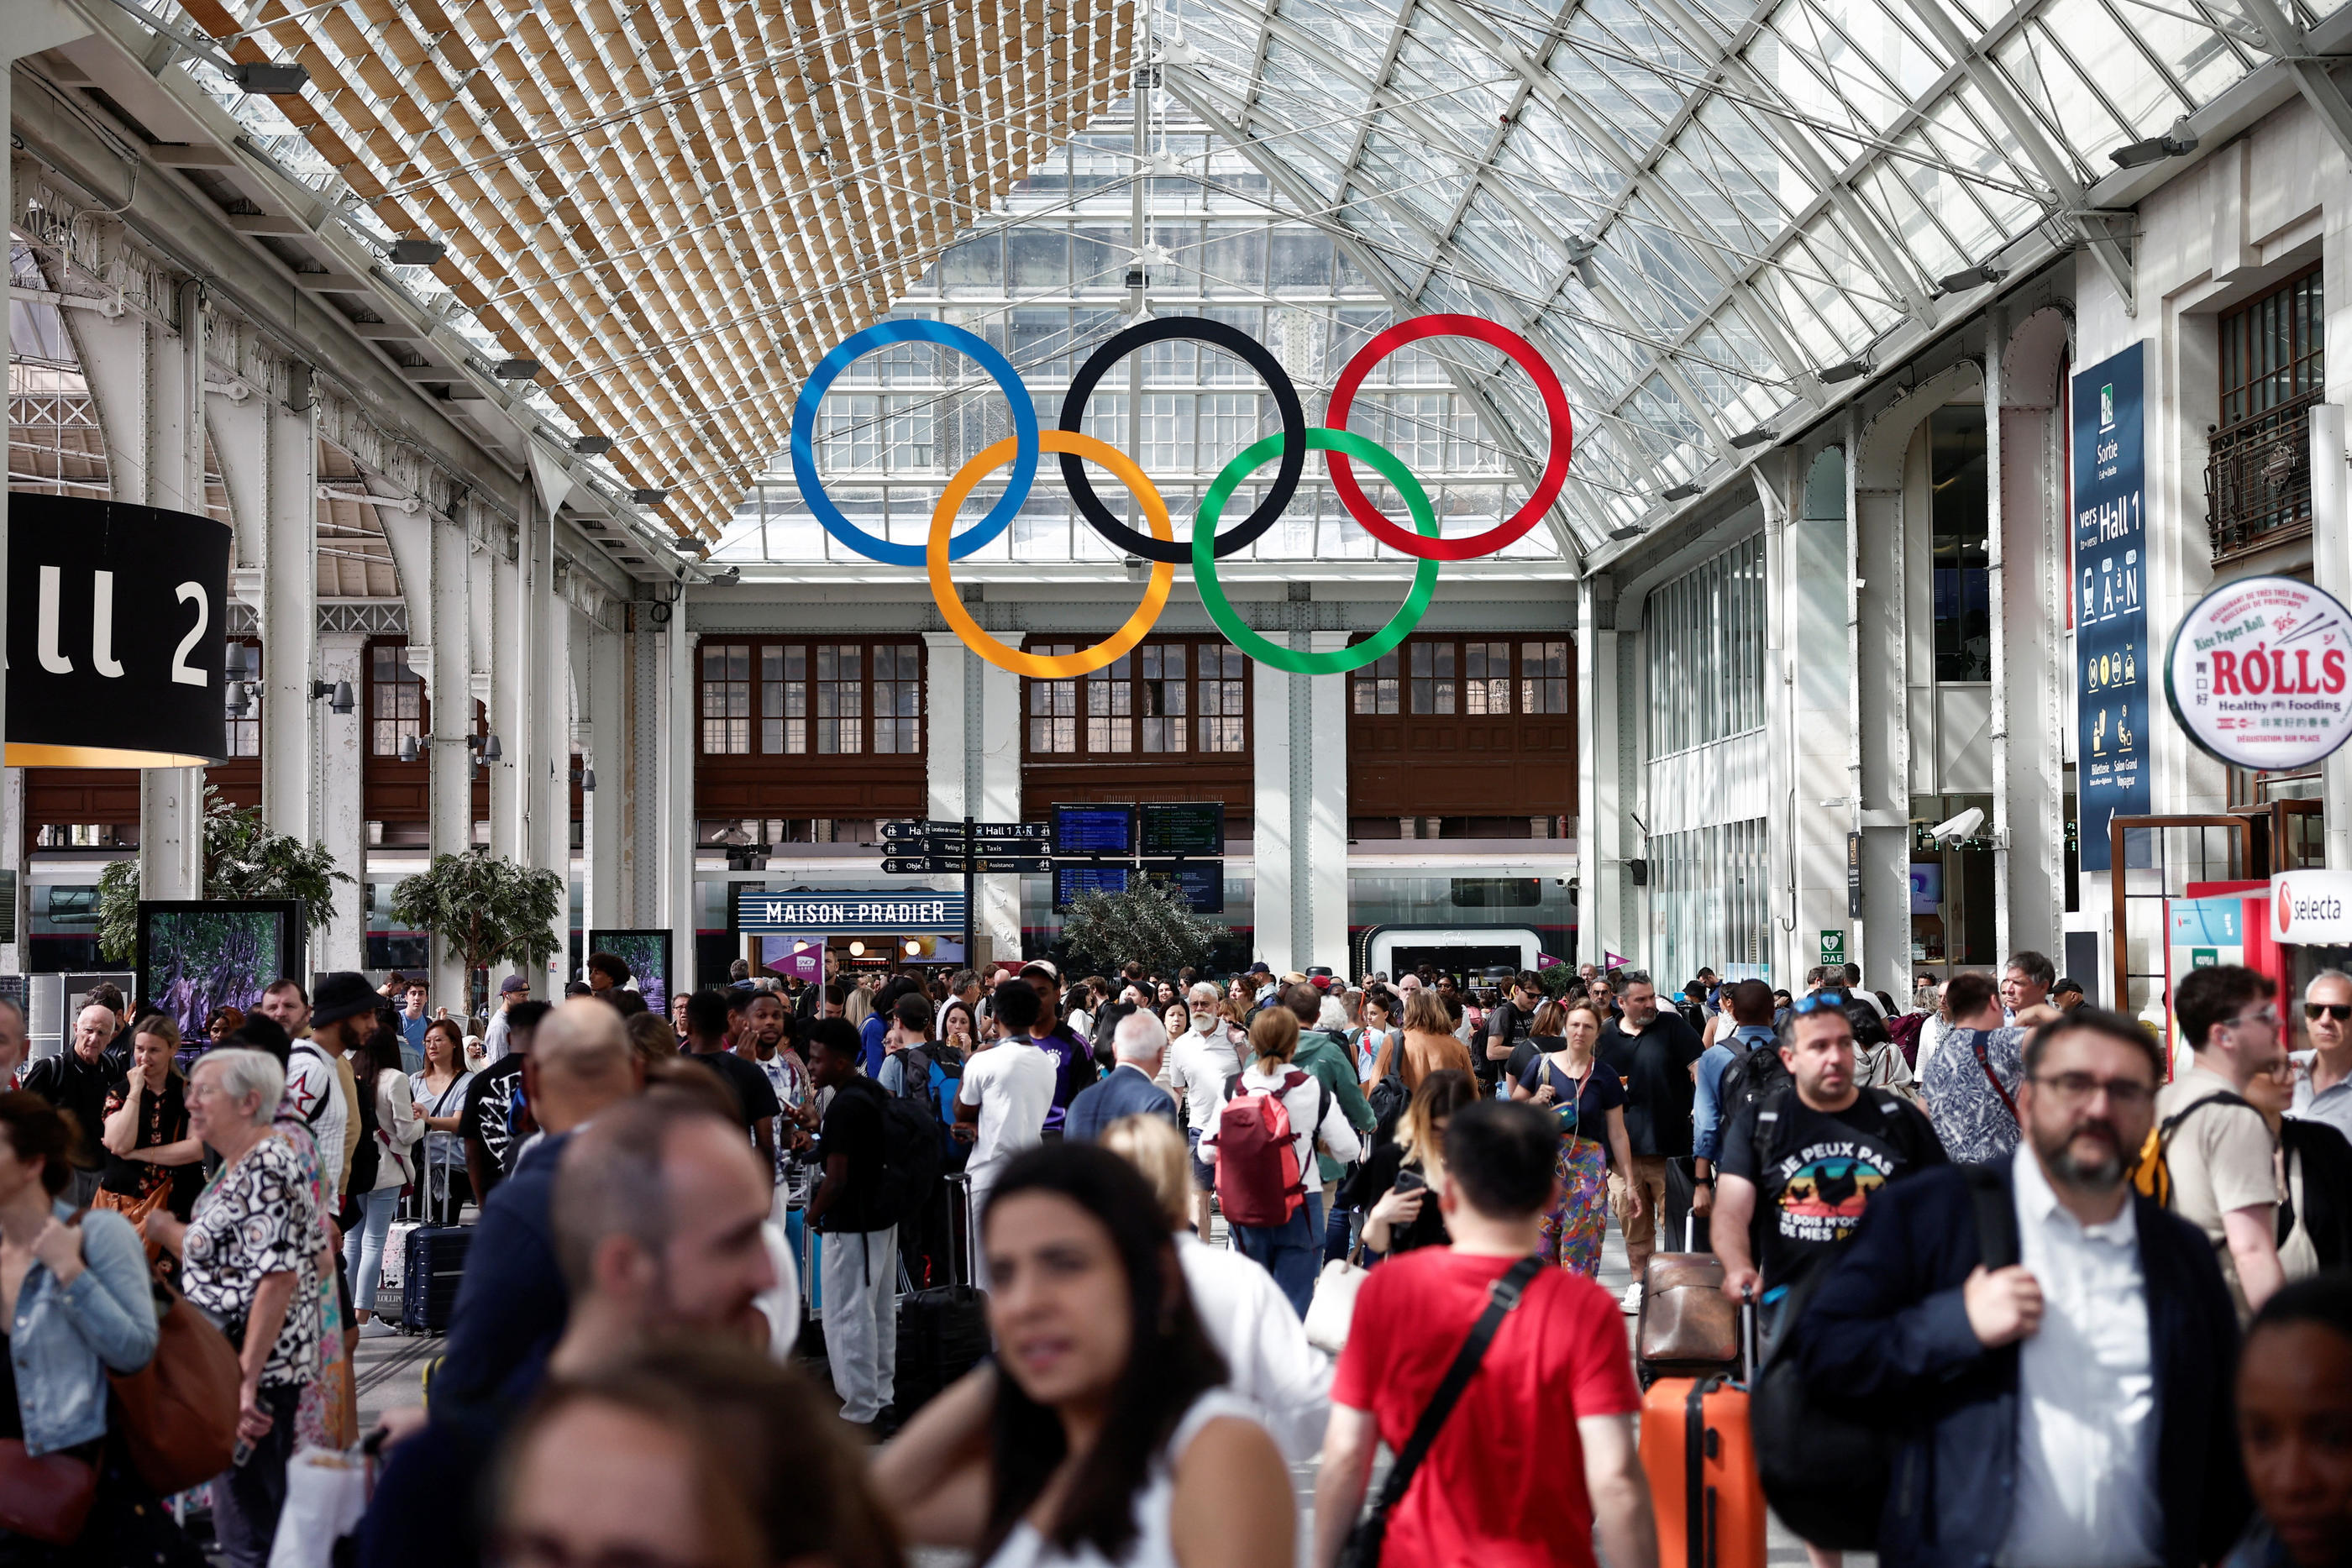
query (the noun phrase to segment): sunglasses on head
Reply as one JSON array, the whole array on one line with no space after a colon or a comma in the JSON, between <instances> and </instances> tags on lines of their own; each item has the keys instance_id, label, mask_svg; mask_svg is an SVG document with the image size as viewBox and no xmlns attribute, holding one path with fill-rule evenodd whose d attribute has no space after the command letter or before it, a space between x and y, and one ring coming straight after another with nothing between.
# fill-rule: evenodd
<instances>
[{"instance_id":1,"label":"sunglasses on head","mask_svg":"<svg viewBox=\"0 0 2352 1568\"><path fill-rule=\"evenodd\" d=\"M1797 999L1790 1004L1790 1011L1793 1016L1803 1017L1823 1009L1832 1009L1842 1012L1850 999L1844 992L1824 989Z\"/></svg>"},{"instance_id":2,"label":"sunglasses on head","mask_svg":"<svg viewBox=\"0 0 2352 1568\"><path fill-rule=\"evenodd\" d=\"M2352 1020L2352 1004L2324 1004L2306 1002L2304 1006L2304 1011L2306 1020L2315 1021L2324 1014L2339 1022Z\"/></svg>"}]
</instances>

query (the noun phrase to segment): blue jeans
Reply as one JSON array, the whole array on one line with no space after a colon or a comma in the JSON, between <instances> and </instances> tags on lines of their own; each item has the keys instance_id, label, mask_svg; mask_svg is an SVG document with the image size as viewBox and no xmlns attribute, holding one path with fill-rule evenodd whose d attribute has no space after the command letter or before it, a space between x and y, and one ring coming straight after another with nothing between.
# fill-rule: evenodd
<instances>
[{"instance_id":1,"label":"blue jeans","mask_svg":"<svg viewBox=\"0 0 2352 1568\"><path fill-rule=\"evenodd\" d=\"M1318 1270L1320 1197L1315 1194L1283 1225L1272 1227L1229 1226L1234 1248L1266 1269L1302 1321L1311 1302Z\"/></svg>"},{"instance_id":2,"label":"blue jeans","mask_svg":"<svg viewBox=\"0 0 2352 1568\"><path fill-rule=\"evenodd\" d=\"M355 1309L373 1312L388 1228L394 1218L401 1190L398 1186L379 1187L360 1199L363 1220L344 1236L344 1256L352 1301Z\"/></svg>"}]
</instances>

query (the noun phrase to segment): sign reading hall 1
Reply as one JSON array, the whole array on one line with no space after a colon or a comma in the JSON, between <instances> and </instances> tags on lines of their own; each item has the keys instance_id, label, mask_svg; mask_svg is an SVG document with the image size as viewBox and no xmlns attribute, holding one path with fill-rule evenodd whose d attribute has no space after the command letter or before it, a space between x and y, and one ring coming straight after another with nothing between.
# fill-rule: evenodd
<instances>
[{"instance_id":1,"label":"sign reading hall 1","mask_svg":"<svg viewBox=\"0 0 2352 1568\"><path fill-rule=\"evenodd\" d=\"M2173 714L2191 740L2210 755L2240 768L2273 770L2310 767L2333 753L2352 735L2352 614L2330 594L2308 582L2279 576L2261 576L2222 583L2193 606L2174 634L2165 668L2167 697Z\"/></svg>"},{"instance_id":2,"label":"sign reading hall 1","mask_svg":"<svg viewBox=\"0 0 2352 1568\"><path fill-rule=\"evenodd\" d=\"M6 758L8 765L142 768L201 766L226 755L223 673L226 588L232 530L210 517L95 499L23 493L9 497Z\"/></svg>"},{"instance_id":3,"label":"sign reading hall 1","mask_svg":"<svg viewBox=\"0 0 2352 1568\"><path fill-rule=\"evenodd\" d=\"M2148 814L2152 796L2147 758L2150 673L2147 614L2143 430L2144 344L2137 343L2073 377L2073 618L2075 628L2080 867L2093 872L2110 869L2110 818Z\"/></svg>"}]
</instances>

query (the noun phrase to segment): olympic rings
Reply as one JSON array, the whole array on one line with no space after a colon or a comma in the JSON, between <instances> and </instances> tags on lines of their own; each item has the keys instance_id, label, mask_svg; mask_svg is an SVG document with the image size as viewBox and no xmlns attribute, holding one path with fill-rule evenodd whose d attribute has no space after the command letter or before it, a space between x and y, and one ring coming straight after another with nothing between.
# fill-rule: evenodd
<instances>
[{"instance_id":1,"label":"olympic rings","mask_svg":"<svg viewBox=\"0 0 2352 1568\"><path fill-rule=\"evenodd\" d=\"M1398 322L1372 338L1347 362L1330 393L1323 428L1307 428L1296 387L1265 346L1231 325L1196 317L1140 322L1113 336L1090 356L1072 381L1055 430L1041 431L1033 400L1004 356L971 331L930 319L887 320L852 335L824 357L803 385L794 407L789 451L803 497L828 534L869 559L893 565L922 565L941 614L970 647L997 666L1029 678L1069 678L1106 667L1133 649L1158 622L1171 591L1174 565L1190 560L1205 608L1231 644L1261 662L1294 674L1328 674L1356 669L1390 653L1420 623L1433 599L1439 564L1495 554L1528 534L1559 497L1573 453L1573 419L1560 382L1530 341L1497 324L1466 315L1430 315ZM816 470L813 435L820 400L845 369L875 348L898 341L929 342L961 350L985 370L1011 403L1015 434L975 455L947 484L921 547L888 543L857 528L827 497ZM1545 466L1528 502L1497 526L1466 538L1445 538L1425 489L1393 453L1345 429L1354 398L1373 366L1402 346L1441 335L1467 338L1499 350L1529 374L1544 404L1552 436ZM978 626L955 591L950 566L998 538L1026 501L1043 452L1057 453L1066 485L1084 518L1109 543L1154 563L1141 603L1116 632L1087 649L1066 655L1030 655L1004 645ZM1351 517L1377 539L1417 561L1412 584L1395 615L1369 640L1342 649L1307 654L1279 645L1244 624L1218 584L1215 561L1259 539L1289 506L1310 450L1324 452L1335 491ZM1189 543L1175 542L1166 502L1133 459L1080 431L1086 402L1112 364L1152 342L1193 337L1240 357L1261 376L1276 402L1283 430L1250 445L1222 468L1202 498ZM1080 465L1080 458L1103 465L1120 480L1146 515L1150 535L1128 528L1102 502ZM1403 496L1412 526L1410 531L1378 512L1356 481L1350 459L1367 461ZM1217 531L1224 507L1246 476L1278 456L1281 465L1257 507L1228 533ZM979 522L960 536L952 531L961 506L982 478L1010 463L1004 493Z\"/></svg>"},{"instance_id":2,"label":"olympic rings","mask_svg":"<svg viewBox=\"0 0 2352 1568\"><path fill-rule=\"evenodd\" d=\"M1344 430L1355 393L1373 365L1399 348L1434 336L1465 337L1499 350L1519 365L1536 382L1554 435L1546 466L1529 500L1509 518L1486 532L1465 538L1422 540L1400 528L1373 507L1355 481L1348 457L1336 452L1326 457L1335 490L1351 517L1382 543L1416 559L1461 561L1497 552L1530 531L1562 491L1572 450L1572 418L1560 381L1526 339L1498 325L1475 317L1439 314L1402 320L1374 337L1345 365L1328 402L1325 424Z\"/></svg>"},{"instance_id":3,"label":"olympic rings","mask_svg":"<svg viewBox=\"0 0 2352 1568\"><path fill-rule=\"evenodd\" d=\"M1322 653L1301 653L1272 642L1242 622L1220 586L1210 543L1223 506L1239 482L1277 453L1284 437L1273 434L1239 453L1219 474L1204 494L1195 515L1192 545L1195 582L1211 618L1233 646L1257 660L1286 672L1313 675L1339 674L1363 666L1392 651L1422 621L1433 598L1440 562L1428 554L1419 559L1406 601L1384 626L1363 643ZM1307 445L1325 452L1335 471L1344 454L1362 458L1383 475L1403 497L1418 532L1434 541L1440 527L1426 492L1399 457L1367 438L1341 429L1308 430Z\"/></svg>"},{"instance_id":4,"label":"olympic rings","mask_svg":"<svg viewBox=\"0 0 2352 1568\"><path fill-rule=\"evenodd\" d=\"M1067 433L1082 430L1085 405L1103 375L1120 359L1154 342L1174 338L1196 338L1240 358L1260 375L1274 398L1283 426L1282 464L1270 488L1243 524L1216 541L1213 554L1221 558L1252 543L1267 530L1288 506L1303 472L1308 444L1303 410L1295 385L1276 358L1262 343L1232 325L1205 318L1171 317L1143 321L1111 337L1085 362L1073 380L1060 412L1059 428ZM1086 520L1113 547L1150 560L1181 563L1192 555L1187 545L1144 536L1127 527L1100 502L1075 455L1065 454L1060 462L1066 487Z\"/></svg>"},{"instance_id":5,"label":"olympic rings","mask_svg":"<svg viewBox=\"0 0 2352 1568\"><path fill-rule=\"evenodd\" d=\"M1008 526L1033 486L1039 455L1039 433L1034 402L1013 366L984 340L960 327L927 319L883 321L856 333L831 350L811 372L795 402L790 439L790 455L797 484L821 525L838 540L868 558L891 565L918 566L925 563L926 549L877 538L850 521L830 499L816 471L813 442L815 415L824 394L842 371L866 353L894 341L923 341L957 349L980 364L996 382L1011 404L1016 442L1013 469L1004 494L975 527L951 542L950 559L961 559L997 538Z\"/></svg>"},{"instance_id":6,"label":"olympic rings","mask_svg":"<svg viewBox=\"0 0 2352 1568\"><path fill-rule=\"evenodd\" d=\"M979 480L1017 455L1018 438L1010 438L985 448L952 477L934 511L924 556L931 591L942 615L970 648L988 661L1017 675L1044 679L1079 676L1111 664L1139 643L1162 613L1172 586L1173 564L1164 559L1154 564L1141 603L1118 632L1089 648L1067 655L1034 655L1007 647L979 626L963 605L950 576L950 535L961 506ZM1134 495L1157 541L1171 540L1172 529L1164 500L1134 460L1094 437L1056 429L1040 434L1043 450L1089 459L1109 469Z\"/></svg>"}]
</instances>

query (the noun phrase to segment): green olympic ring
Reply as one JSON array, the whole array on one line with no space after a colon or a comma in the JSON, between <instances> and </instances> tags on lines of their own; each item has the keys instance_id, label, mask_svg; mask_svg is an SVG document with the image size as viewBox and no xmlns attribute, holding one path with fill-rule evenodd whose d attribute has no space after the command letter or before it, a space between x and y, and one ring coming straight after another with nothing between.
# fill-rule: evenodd
<instances>
[{"instance_id":1,"label":"green olympic ring","mask_svg":"<svg viewBox=\"0 0 2352 1568\"><path fill-rule=\"evenodd\" d=\"M1282 454L1288 436L1280 433L1265 437L1233 457L1203 494L1193 520L1192 559L1197 590L1213 621L1231 643L1250 657L1290 673L1318 675L1346 673L1370 664L1395 649L1422 621L1433 597L1440 562L1434 557L1419 559L1406 601L1385 625L1363 643L1325 653L1304 653L1275 643L1244 623L1223 591L1216 574L1214 542L1223 509L1242 480ZM1304 432L1307 449L1339 453L1368 463L1392 484L1403 497L1417 533L1432 538L1440 537L1440 527L1426 492L1399 457L1366 437L1340 429L1311 428Z\"/></svg>"}]
</instances>

